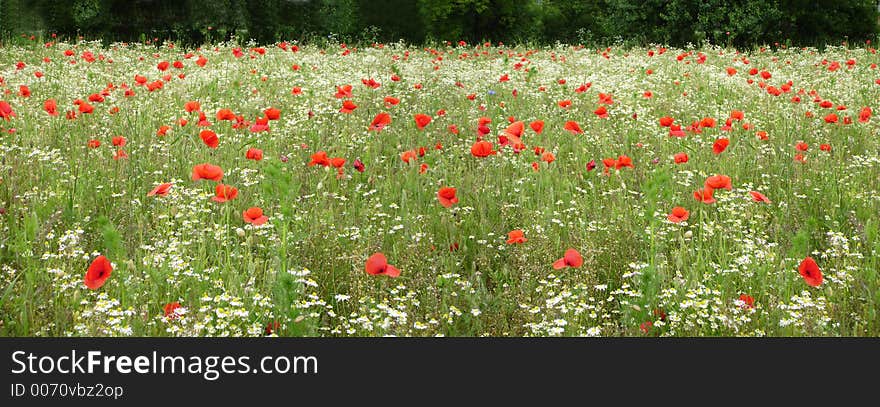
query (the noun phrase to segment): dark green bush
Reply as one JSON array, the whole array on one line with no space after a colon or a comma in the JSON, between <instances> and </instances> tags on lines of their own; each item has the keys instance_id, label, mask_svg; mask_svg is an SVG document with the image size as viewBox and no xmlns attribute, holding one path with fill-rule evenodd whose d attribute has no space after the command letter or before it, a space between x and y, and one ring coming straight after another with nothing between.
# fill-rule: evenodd
<instances>
[{"instance_id":1,"label":"dark green bush","mask_svg":"<svg viewBox=\"0 0 880 407\"><path fill-rule=\"evenodd\" d=\"M82 35L91 38L131 41L147 38L159 38L198 44L207 41L225 40L233 37L265 43L286 39L326 39L329 34L341 41L405 41L415 43L463 40L472 43L484 41L551 43L556 42L600 44L623 42L638 44L655 43L680 45L705 42L742 46L778 43L813 45L870 39L878 32L877 2L872 0L561 0L0 0L0 30L6 37L22 34L56 33L67 36Z\"/></svg>"}]
</instances>

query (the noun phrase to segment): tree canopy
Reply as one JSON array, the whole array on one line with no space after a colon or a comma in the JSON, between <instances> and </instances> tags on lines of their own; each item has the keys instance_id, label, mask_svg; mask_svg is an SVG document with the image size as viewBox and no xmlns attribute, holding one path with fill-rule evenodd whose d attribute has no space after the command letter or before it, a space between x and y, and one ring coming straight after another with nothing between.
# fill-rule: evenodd
<instances>
[{"instance_id":1,"label":"tree canopy","mask_svg":"<svg viewBox=\"0 0 880 407\"><path fill-rule=\"evenodd\" d=\"M227 39L232 37L266 43L287 39L318 39L330 35L342 41L406 41L412 43L431 41L489 41L548 43L605 43L620 42L682 45L706 40L718 44L751 45L779 42L800 45L815 45L869 39L877 33L877 3L870 0L587 0L581 1L551 0L0 0L0 28L6 35L54 33L124 41L158 38L195 43Z\"/></svg>"}]
</instances>

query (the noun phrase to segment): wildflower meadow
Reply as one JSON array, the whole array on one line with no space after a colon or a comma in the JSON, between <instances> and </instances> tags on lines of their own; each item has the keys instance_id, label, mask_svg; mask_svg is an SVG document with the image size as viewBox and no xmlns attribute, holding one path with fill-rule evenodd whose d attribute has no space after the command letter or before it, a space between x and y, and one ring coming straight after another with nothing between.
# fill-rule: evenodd
<instances>
[{"instance_id":1,"label":"wildflower meadow","mask_svg":"<svg viewBox=\"0 0 880 407\"><path fill-rule=\"evenodd\" d=\"M445 43L419 47L402 44L280 43L263 46L231 42L185 47L169 44L48 40L18 41L0 47L0 336L879 336L880 332L880 122L873 114L880 99L880 58L870 43L812 48L653 47L511 46L498 43Z\"/></svg>"}]
</instances>

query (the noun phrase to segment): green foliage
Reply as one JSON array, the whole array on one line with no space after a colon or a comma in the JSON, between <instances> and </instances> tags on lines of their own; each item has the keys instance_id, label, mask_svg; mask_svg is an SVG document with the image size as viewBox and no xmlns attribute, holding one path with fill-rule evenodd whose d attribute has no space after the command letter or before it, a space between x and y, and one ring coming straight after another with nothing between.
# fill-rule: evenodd
<instances>
[{"instance_id":1,"label":"green foliage","mask_svg":"<svg viewBox=\"0 0 880 407\"><path fill-rule=\"evenodd\" d=\"M107 12L103 9L105 5L101 0L76 0L72 2L72 8L71 13L75 24L85 30L89 30L94 29L101 23L102 17Z\"/></svg>"},{"instance_id":2,"label":"green foliage","mask_svg":"<svg viewBox=\"0 0 880 407\"><path fill-rule=\"evenodd\" d=\"M95 223L97 228L101 235L105 254L112 257L117 258L124 256L124 250L122 242L122 236L106 216L100 216Z\"/></svg>"},{"instance_id":3,"label":"green foliage","mask_svg":"<svg viewBox=\"0 0 880 407\"><path fill-rule=\"evenodd\" d=\"M813 45L870 39L877 33L877 3L871 0L816 1L798 0L594 0L578 1L556 0L68 0L0 0L0 30L8 35L47 30L57 33L126 41L159 38L199 44L236 38L266 43L287 39L318 38L354 42L391 41L404 40L411 43L430 41L464 41L474 43L486 40L511 42L607 44L624 42L634 44L661 43L678 46L705 42L743 46L774 43Z\"/></svg>"},{"instance_id":4,"label":"green foliage","mask_svg":"<svg viewBox=\"0 0 880 407\"><path fill-rule=\"evenodd\" d=\"M41 15L41 11L31 5L29 1L25 0L0 0L0 36L17 34L36 35L37 31L43 28L43 23Z\"/></svg>"}]
</instances>

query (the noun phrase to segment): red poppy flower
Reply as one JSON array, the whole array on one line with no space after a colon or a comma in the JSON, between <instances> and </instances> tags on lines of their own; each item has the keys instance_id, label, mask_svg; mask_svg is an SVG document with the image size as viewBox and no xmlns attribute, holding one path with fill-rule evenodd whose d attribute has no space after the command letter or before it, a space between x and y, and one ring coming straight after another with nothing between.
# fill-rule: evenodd
<instances>
[{"instance_id":1,"label":"red poppy flower","mask_svg":"<svg viewBox=\"0 0 880 407\"><path fill-rule=\"evenodd\" d=\"M754 308L754 305L755 301L753 297L749 295L745 294L741 294L739 298L739 300L743 302L743 308Z\"/></svg>"},{"instance_id":2,"label":"red poppy flower","mask_svg":"<svg viewBox=\"0 0 880 407\"><path fill-rule=\"evenodd\" d=\"M556 159L555 155L551 152L547 151L544 151L541 156L541 160L548 163L548 164L552 163Z\"/></svg>"},{"instance_id":3,"label":"red poppy flower","mask_svg":"<svg viewBox=\"0 0 880 407\"><path fill-rule=\"evenodd\" d=\"M415 122L419 130L423 130L432 120L431 116L429 116L425 114L416 114L414 117Z\"/></svg>"},{"instance_id":4,"label":"red poppy flower","mask_svg":"<svg viewBox=\"0 0 880 407\"><path fill-rule=\"evenodd\" d=\"M380 113L374 118L369 127L369 131L379 131L383 130L386 126L392 122L390 114L382 112L384 113Z\"/></svg>"},{"instance_id":5,"label":"red poppy flower","mask_svg":"<svg viewBox=\"0 0 880 407\"><path fill-rule=\"evenodd\" d=\"M346 159L341 157L335 157L330 160L330 163L332 167L337 168L341 168L345 165Z\"/></svg>"},{"instance_id":6,"label":"red poppy flower","mask_svg":"<svg viewBox=\"0 0 880 407\"><path fill-rule=\"evenodd\" d=\"M272 334L278 332L279 329L281 329L281 323L277 321L273 321L266 324L266 329L262 330L267 336Z\"/></svg>"},{"instance_id":7,"label":"red poppy flower","mask_svg":"<svg viewBox=\"0 0 880 407\"><path fill-rule=\"evenodd\" d=\"M264 111L265 117L269 120L280 120L281 110L278 109L273 107L271 107L265 110Z\"/></svg>"},{"instance_id":8,"label":"red poppy flower","mask_svg":"<svg viewBox=\"0 0 880 407\"><path fill-rule=\"evenodd\" d=\"M353 167L359 172L363 173L365 170L365 166L363 162L359 159L356 159L353 164Z\"/></svg>"},{"instance_id":9,"label":"red poppy flower","mask_svg":"<svg viewBox=\"0 0 880 407\"><path fill-rule=\"evenodd\" d=\"M686 153L678 153L674 155L674 163L677 164L687 163L689 159L688 154Z\"/></svg>"},{"instance_id":10,"label":"red poppy flower","mask_svg":"<svg viewBox=\"0 0 880 407\"><path fill-rule=\"evenodd\" d=\"M659 119L659 123L661 127L670 127L673 123L673 118L666 116Z\"/></svg>"},{"instance_id":11,"label":"red poppy flower","mask_svg":"<svg viewBox=\"0 0 880 407\"><path fill-rule=\"evenodd\" d=\"M258 207L252 207L242 212L244 222L258 226L263 224L269 219L264 214L262 209Z\"/></svg>"},{"instance_id":12,"label":"red poppy flower","mask_svg":"<svg viewBox=\"0 0 880 407\"><path fill-rule=\"evenodd\" d=\"M605 106L601 106L595 110L594 113L596 115L600 118L607 118L608 116L607 108Z\"/></svg>"},{"instance_id":13,"label":"red poppy flower","mask_svg":"<svg viewBox=\"0 0 880 407\"><path fill-rule=\"evenodd\" d=\"M172 183L164 183L157 186L153 189L147 193L147 196L153 196L157 195L160 196L166 196L169 192L170 189L172 185Z\"/></svg>"},{"instance_id":14,"label":"red poppy flower","mask_svg":"<svg viewBox=\"0 0 880 407\"><path fill-rule=\"evenodd\" d=\"M514 121L504 130L504 134L509 137L519 139L522 135L524 131L524 123L521 121Z\"/></svg>"},{"instance_id":15,"label":"red poppy flower","mask_svg":"<svg viewBox=\"0 0 880 407\"><path fill-rule=\"evenodd\" d=\"M90 290L96 290L103 286L112 273L112 266L109 260L105 256L101 255L96 257L90 265L84 277L84 283Z\"/></svg>"},{"instance_id":16,"label":"red poppy flower","mask_svg":"<svg viewBox=\"0 0 880 407\"><path fill-rule=\"evenodd\" d=\"M714 142L713 147L713 153L717 155L724 151L728 147L730 142L729 139L725 138L719 138Z\"/></svg>"},{"instance_id":17,"label":"red poppy flower","mask_svg":"<svg viewBox=\"0 0 880 407\"><path fill-rule=\"evenodd\" d=\"M338 99L347 98L353 97L352 96L352 85L345 85L343 86L337 86L337 91L334 96Z\"/></svg>"},{"instance_id":18,"label":"red poppy flower","mask_svg":"<svg viewBox=\"0 0 880 407\"><path fill-rule=\"evenodd\" d=\"M751 191L749 192L751 196L753 201L756 202L771 203L771 201L763 194L757 191Z\"/></svg>"},{"instance_id":19,"label":"red poppy flower","mask_svg":"<svg viewBox=\"0 0 880 407\"><path fill-rule=\"evenodd\" d=\"M236 119L236 115L229 109L219 109L216 115L217 120L223 121L226 120L234 120Z\"/></svg>"},{"instance_id":20,"label":"red poppy flower","mask_svg":"<svg viewBox=\"0 0 880 407\"><path fill-rule=\"evenodd\" d=\"M187 101L184 106L184 110L188 113L190 113L194 111L199 111L201 110L201 106L200 102L196 101Z\"/></svg>"},{"instance_id":21,"label":"red poppy flower","mask_svg":"<svg viewBox=\"0 0 880 407\"><path fill-rule=\"evenodd\" d=\"M712 189L723 189L732 190L732 185L730 177L725 175L715 175L707 178L704 184L705 187Z\"/></svg>"},{"instance_id":22,"label":"red poppy flower","mask_svg":"<svg viewBox=\"0 0 880 407\"><path fill-rule=\"evenodd\" d=\"M179 315L175 311L181 307L180 302L172 302L168 303L163 307L164 317L171 319L176 319Z\"/></svg>"},{"instance_id":23,"label":"red poppy flower","mask_svg":"<svg viewBox=\"0 0 880 407\"><path fill-rule=\"evenodd\" d=\"M564 129L572 133L573 134L579 134L583 133L583 131L577 122L573 121L567 121L564 126Z\"/></svg>"},{"instance_id":24,"label":"red poppy flower","mask_svg":"<svg viewBox=\"0 0 880 407\"><path fill-rule=\"evenodd\" d=\"M194 166L192 172L192 180L196 181L204 179L215 181L220 181L223 177L223 172L221 167L206 163Z\"/></svg>"},{"instance_id":25,"label":"red poppy flower","mask_svg":"<svg viewBox=\"0 0 880 407\"><path fill-rule=\"evenodd\" d=\"M733 110L730 115L730 119L737 120L743 120L744 118L744 112L740 110Z\"/></svg>"},{"instance_id":26,"label":"red poppy flower","mask_svg":"<svg viewBox=\"0 0 880 407\"><path fill-rule=\"evenodd\" d=\"M508 238L506 241L507 244L521 244L527 242L528 239L524 237L524 232L519 229L508 232Z\"/></svg>"},{"instance_id":27,"label":"red poppy flower","mask_svg":"<svg viewBox=\"0 0 880 407\"><path fill-rule=\"evenodd\" d=\"M712 204L716 202L713 196L714 189L707 187L698 190L693 193L694 197L696 200L705 204Z\"/></svg>"},{"instance_id":28,"label":"red poppy flower","mask_svg":"<svg viewBox=\"0 0 880 407\"><path fill-rule=\"evenodd\" d=\"M398 277L401 273L399 269L387 263L387 259L383 253L375 253L370 256L366 262L365 269L366 273L370 275L385 275L392 278Z\"/></svg>"},{"instance_id":29,"label":"red poppy flower","mask_svg":"<svg viewBox=\"0 0 880 407\"><path fill-rule=\"evenodd\" d=\"M246 159L251 160L259 161L263 159L263 151L259 149L253 148L251 148L247 150L246 155Z\"/></svg>"},{"instance_id":30,"label":"red poppy flower","mask_svg":"<svg viewBox=\"0 0 880 407\"><path fill-rule=\"evenodd\" d=\"M665 322L667 318L666 312L661 309L653 309L652 314L660 320Z\"/></svg>"},{"instance_id":31,"label":"red poppy flower","mask_svg":"<svg viewBox=\"0 0 880 407\"><path fill-rule=\"evenodd\" d=\"M53 99L49 99L44 102L44 110L51 116L56 116L58 115L57 106L57 102Z\"/></svg>"},{"instance_id":32,"label":"red poppy flower","mask_svg":"<svg viewBox=\"0 0 880 407\"><path fill-rule=\"evenodd\" d=\"M455 204L459 202L459 201L456 195L456 189L452 187L444 187L439 189L437 196L438 196L438 199L442 206L449 208Z\"/></svg>"},{"instance_id":33,"label":"red poppy flower","mask_svg":"<svg viewBox=\"0 0 880 407\"><path fill-rule=\"evenodd\" d=\"M211 130L206 129L201 131L199 135L202 140L209 148L216 149L219 144L219 139L216 133Z\"/></svg>"},{"instance_id":34,"label":"red poppy flower","mask_svg":"<svg viewBox=\"0 0 880 407\"><path fill-rule=\"evenodd\" d=\"M625 167L634 168L631 158L625 155L620 155L616 161L615 159L615 163L614 166L616 170L619 170Z\"/></svg>"},{"instance_id":35,"label":"red poppy flower","mask_svg":"<svg viewBox=\"0 0 880 407\"><path fill-rule=\"evenodd\" d=\"M859 122L861 123L865 123L869 122L872 115L872 109L869 107L865 107L860 110L859 117Z\"/></svg>"},{"instance_id":36,"label":"red poppy flower","mask_svg":"<svg viewBox=\"0 0 880 407\"><path fill-rule=\"evenodd\" d=\"M685 137L686 133L682 130L680 125L670 125L669 128L669 133L670 137Z\"/></svg>"},{"instance_id":37,"label":"red poppy flower","mask_svg":"<svg viewBox=\"0 0 880 407\"><path fill-rule=\"evenodd\" d=\"M384 99L384 103L387 108L398 105L400 103L400 99L390 96L386 96Z\"/></svg>"},{"instance_id":38,"label":"red poppy flower","mask_svg":"<svg viewBox=\"0 0 880 407\"><path fill-rule=\"evenodd\" d=\"M368 79L363 79L361 80L364 85L373 89L377 89L381 86L379 82L375 81L372 77Z\"/></svg>"},{"instance_id":39,"label":"red poppy flower","mask_svg":"<svg viewBox=\"0 0 880 407\"><path fill-rule=\"evenodd\" d=\"M682 207L677 206L673 208L671 212L666 219L674 223L679 223L685 221L689 218L689 211Z\"/></svg>"},{"instance_id":40,"label":"red poppy flower","mask_svg":"<svg viewBox=\"0 0 880 407\"><path fill-rule=\"evenodd\" d=\"M94 107L88 103L84 102L83 101L80 105L79 103L78 109L81 113L85 114L89 114L93 113L94 109Z\"/></svg>"},{"instance_id":41,"label":"red poppy flower","mask_svg":"<svg viewBox=\"0 0 880 407\"><path fill-rule=\"evenodd\" d=\"M478 141L472 145L471 152L473 156L482 158L487 157L491 155L497 154L497 151L493 151L493 143L486 141Z\"/></svg>"},{"instance_id":42,"label":"red poppy flower","mask_svg":"<svg viewBox=\"0 0 880 407\"><path fill-rule=\"evenodd\" d=\"M617 160L613 158L604 158L602 161L605 168L604 172L608 175L610 168L614 168L617 164Z\"/></svg>"},{"instance_id":43,"label":"red poppy flower","mask_svg":"<svg viewBox=\"0 0 880 407\"><path fill-rule=\"evenodd\" d=\"M326 167L330 165L330 159L325 151L319 151L311 155L311 160L308 164L308 166L312 166L319 165Z\"/></svg>"},{"instance_id":44,"label":"red poppy flower","mask_svg":"<svg viewBox=\"0 0 880 407\"><path fill-rule=\"evenodd\" d=\"M351 114L358 106L350 100L345 100L343 103L342 107L339 111L342 113Z\"/></svg>"},{"instance_id":45,"label":"red poppy flower","mask_svg":"<svg viewBox=\"0 0 880 407\"><path fill-rule=\"evenodd\" d=\"M97 93L91 93L93 94L89 95L89 102L91 102L100 103L104 101L104 97Z\"/></svg>"},{"instance_id":46,"label":"red poppy flower","mask_svg":"<svg viewBox=\"0 0 880 407\"><path fill-rule=\"evenodd\" d=\"M249 131L256 133L265 131L269 131L269 127L268 123L269 119L265 117L261 117L256 119L254 124L249 128ZM239 122L235 125L233 125L233 129L234 128L242 127L247 125L247 121L243 121L239 120Z\"/></svg>"},{"instance_id":47,"label":"red poppy flower","mask_svg":"<svg viewBox=\"0 0 880 407\"><path fill-rule=\"evenodd\" d=\"M570 248L565 251L564 257L558 260L553 263L553 268L558 270L567 267L579 268L583 263L583 259L579 252L572 248Z\"/></svg>"},{"instance_id":48,"label":"red poppy flower","mask_svg":"<svg viewBox=\"0 0 880 407\"><path fill-rule=\"evenodd\" d=\"M238 189L234 187L228 185L222 184L217 184L215 188L215 195L212 200L219 203L227 202L236 198L238 194Z\"/></svg>"},{"instance_id":49,"label":"red poppy flower","mask_svg":"<svg viewBox=\"0 0 880 407\"><path fill-rule=\"evenodd\" d=\"M808 256L799 264L799 272L807 284L814 287L821 285L823 278L822 273L814 259Z\"/></svg>"},{"instance_id":50,"label":"red poppy flower","mask_svg":"<svg viewBox=\"0 0 880 407\"><path fill-rule=\"evenodd\" d=\"M408 150L403 152L400 157L402 161L406 163L410 163L410 161L415 160L418 156L415 150Z\"/></svg>"},{"instance_id":51,"label":"red poppy flower","mask_svg":"<svg viewBox=\"0 0 880 407\"><path fill-rule=\"evenodd\" d=\"M530 123L530 128L537 134L541 134L543 130L545 122L541 120L536 120Z\"/></svg>"}]
</instances>

